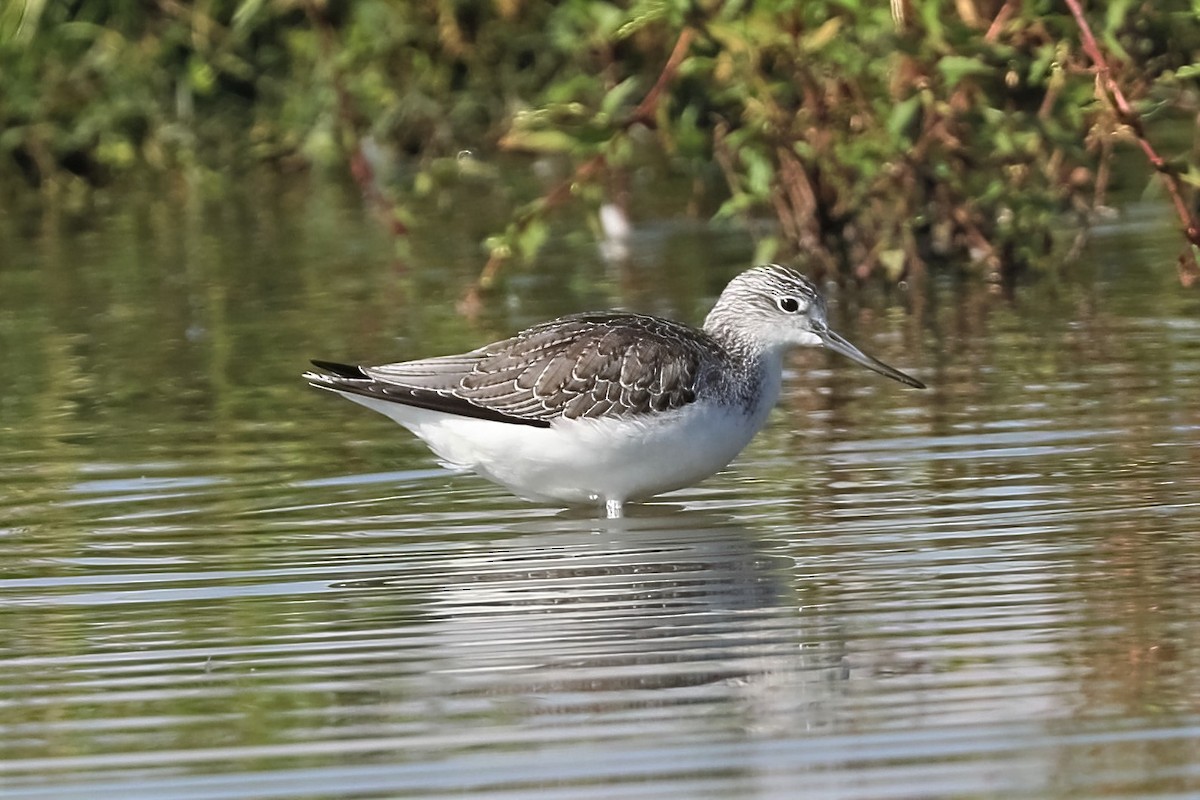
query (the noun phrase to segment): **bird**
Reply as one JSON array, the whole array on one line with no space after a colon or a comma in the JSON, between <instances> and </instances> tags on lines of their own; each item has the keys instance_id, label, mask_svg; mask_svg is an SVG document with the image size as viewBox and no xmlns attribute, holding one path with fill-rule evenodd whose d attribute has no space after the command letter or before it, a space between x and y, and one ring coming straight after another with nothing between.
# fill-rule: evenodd
<instances>
[{"instance_id":1,"label":"bird","mask_svg":"<svg viewBox=\"0 0 1200 800\"><path fill-rule=\"evenodd\" d=\"M923 382L868 355L829 328L826 302L814 284L799 272L775 263L749 268L727 283L700 329L661 317L620 311L576 313L529 327L511 337L464 353L372 366L312 360L315 370L302 374L311 386L333 392L383 414L418 436L448 468L472 471L529 501L560 506L597 504L609 519L623 517L626 504L692 485L726 467L760 430L781 393L784 353L795 347L824 347L886 377L921 390Z\"/></svg>"}]
</instances>

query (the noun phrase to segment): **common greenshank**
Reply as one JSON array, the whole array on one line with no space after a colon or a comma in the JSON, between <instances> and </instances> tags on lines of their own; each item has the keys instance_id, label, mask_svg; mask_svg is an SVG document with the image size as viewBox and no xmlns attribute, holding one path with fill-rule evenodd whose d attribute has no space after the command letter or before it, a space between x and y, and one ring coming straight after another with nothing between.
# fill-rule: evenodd
<instances>
[{"instance_id":1,"label":"common greenshank","mask_svg":"<svg viewBox=\"0 0 1200 800\"><path fill-rule=\"evenodd\" d=\"M860 351L828 327L825 302L812 282L797 272L776 264L748 269L728 283L700 329L659 317L619 312L573 314L532 327L508 339L462 354L375 366L312 361L321 372L306 372L306 381L386 415L418 436L449 467L473 471L529 500L554 504L603 503L608 517L621 517L625 501L644 499L696 483L726 466L756 434L779 397L784 353L794 346L823 346L885 376L919 389L924 383Z\"/></svg>"}]
</instances>

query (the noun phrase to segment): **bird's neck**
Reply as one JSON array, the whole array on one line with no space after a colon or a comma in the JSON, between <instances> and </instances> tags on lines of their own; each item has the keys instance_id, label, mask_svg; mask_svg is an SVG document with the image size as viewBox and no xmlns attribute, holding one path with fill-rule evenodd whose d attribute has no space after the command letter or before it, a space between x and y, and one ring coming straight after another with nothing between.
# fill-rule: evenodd
<instances>
[{"instance_id":1,"label":"bird's neck","mask_svg":"<svg viewBox=\"0 0 1200 800\"><path fill-rule=\"evenodd\" d=\"M722 393L734 403L745 406L752 415L764 417L777 400L780 392L785 347L768 347L754 339L738 333L736 328L715 324L711 329L706 322L705 329L721 347L724 363L717 368L716 382L722 383L726 391Z\"/></svg>"}]
</instances>

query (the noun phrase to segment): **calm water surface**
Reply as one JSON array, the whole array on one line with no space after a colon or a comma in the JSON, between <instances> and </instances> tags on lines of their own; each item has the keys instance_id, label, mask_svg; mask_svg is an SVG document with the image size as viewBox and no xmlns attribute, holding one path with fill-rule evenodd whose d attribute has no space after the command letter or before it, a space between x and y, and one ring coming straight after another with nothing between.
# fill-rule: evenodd
<instances>
[{"instance_id":1,"label":"calm water surface","mask_svg":"<svg viewBox=\"0 0 1200 800\"><path fill-rule=\"evenodd\" d=\"M470 224L445 211L403 266L349 193L286 183L239 202L136 201L79 219L0 217L0 774L4 798L224 798L323 797L669 798L1198 797L1200 789L1200 297L1174 283L1175 233L1142 210L1100 234L1079 276L1021 285L1012 298L944 278L890 297L876 291L834 297L837 328L870 352L928 381L932 389L916 393L821 353L795 357L781 407L751 447L724 473L613 522L527 505L479 479L442 472L420 444L384 418L305 387L298 377L309 357L380 361L465 349L556 313L619 305L696 321L750 251L742 238L680 227L646 232L623 267L602 264L586 236L555 239L541 268L517 274L470 320L454 310L480 261Z\"/></svg>"}]
</instances>

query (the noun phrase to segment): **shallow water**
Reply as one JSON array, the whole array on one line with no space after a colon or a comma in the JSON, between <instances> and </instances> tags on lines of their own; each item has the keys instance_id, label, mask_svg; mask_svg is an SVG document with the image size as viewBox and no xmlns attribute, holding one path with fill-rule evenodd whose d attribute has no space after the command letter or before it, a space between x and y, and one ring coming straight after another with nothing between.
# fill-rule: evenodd
<instances>
[{"instance_id":1,"label":"shallow water","mask_svg":"<svg viewBox=\"0 0 1200 800\"><path fill-rule=\"evenodd\" d=\"M554 314L617 304L695 321L749 253L739 236L679 228L647 231L625 266L604 265L579 238L552 243L541 269L515 274L472 321L454 309L480 260L472 242L446 228L413 241L414 257L402 265L348 192L286 183L240 203L134 202L100 212L88 222L0 217L0 357L7 386L0 400L0 778L4 798L512 797L541 798L1195 797L1200 790L1200 403L1200 298L1173 283L1174 234L1145 209L1099 234L1081 275L1020 285L1012 298L946 279L905 293L835 297L834 320L850 340L932 385L917 393L820 353L793 358L782 404L763 433L728 470L613 522L527 505L479 479L442 472L421 445L383 418L302 385L306 358L389 360L464 349Z\"/></svg>"}]
</instances>

